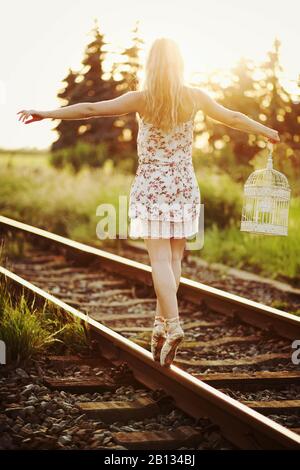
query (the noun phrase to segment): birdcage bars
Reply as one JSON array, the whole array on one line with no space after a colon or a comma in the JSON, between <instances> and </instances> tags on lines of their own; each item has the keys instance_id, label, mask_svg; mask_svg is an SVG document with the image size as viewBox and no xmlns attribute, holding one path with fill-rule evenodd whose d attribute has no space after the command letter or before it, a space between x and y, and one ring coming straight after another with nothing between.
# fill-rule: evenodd
<instances>
[{"instance_id":1,"label":"birdcage bars","mask_svg":"<svg viewBox=\"0 0 300 470\"><path fill-rule=\"evenodd\" d=\"M266 168L261 170L254 171L248 178L244 187L244 202L242 212L241 225L240 229L243 231L268 235L288 235L288 218L290 195L290 189L287 178L283 174L278 171L273 169L272 153L270 152Z\"/></svg>"}]
</instances>

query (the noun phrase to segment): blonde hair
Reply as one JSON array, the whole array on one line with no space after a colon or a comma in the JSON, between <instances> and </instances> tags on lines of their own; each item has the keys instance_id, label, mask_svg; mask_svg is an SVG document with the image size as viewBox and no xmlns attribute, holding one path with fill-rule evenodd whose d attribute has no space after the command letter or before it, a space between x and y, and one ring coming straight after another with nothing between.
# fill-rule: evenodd
<instances>
[{"instance_id":1,"label":"blonde hair","mask_svg":"<svg viewBox=\"0 0 300 470\"><path fill-rule=\"evenodd\" d=\"M189 100L194 112L194 101L192 97L191 88L186 87L184 81L184 61L178 44L171 38L162 37L156 39L152 44L147 55L144 75L143 80L139 85L139 91L144 91L144 108L143 117L149 122L167 132L177 125L181 123L180 116L186 107Z\"/></svg>"}]
</instances>

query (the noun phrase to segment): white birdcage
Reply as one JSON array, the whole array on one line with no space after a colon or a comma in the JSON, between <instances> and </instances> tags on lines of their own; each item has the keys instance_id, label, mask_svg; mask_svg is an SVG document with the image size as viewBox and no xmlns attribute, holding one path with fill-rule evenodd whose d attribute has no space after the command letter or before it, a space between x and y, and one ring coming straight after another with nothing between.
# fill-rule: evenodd
<instances>
[{"instance_id":1,"label":"white birdcage","mask_svg":"<svg viewBox=\"0 0 300 470\"><path fill-rule=\"evenodd\" d=\"M259 234L272 235L279 235L283 236L288 234L288 219L290 196L291 190L286 176L273 168L272 150L270 150L267 163L267 168L254 171L248 178L244 187L244 200L240 230Z\"/></svg>"}]
</instances>

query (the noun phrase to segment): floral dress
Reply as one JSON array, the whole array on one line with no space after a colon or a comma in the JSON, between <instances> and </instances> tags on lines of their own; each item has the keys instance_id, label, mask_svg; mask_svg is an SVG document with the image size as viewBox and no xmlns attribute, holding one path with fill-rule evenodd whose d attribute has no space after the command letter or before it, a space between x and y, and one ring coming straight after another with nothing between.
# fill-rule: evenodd
<instances>
[{"instance_id":1,"label":"floral dress","mask_svg":"<svg viewBox=\"0 0 300 470\"><path fill-rule=\"evenodd\" d=\"M194 119L181 123L173 128L170 132L166 132L146 122L137 114L139 127L137 139L138 167L131 187L129 201L129 216L130 220L129 237L146 238L179 238L192 237L198 232L199 226L200 202L200 193L192 162L193 129Z\"/></svg>"}]
</instances>

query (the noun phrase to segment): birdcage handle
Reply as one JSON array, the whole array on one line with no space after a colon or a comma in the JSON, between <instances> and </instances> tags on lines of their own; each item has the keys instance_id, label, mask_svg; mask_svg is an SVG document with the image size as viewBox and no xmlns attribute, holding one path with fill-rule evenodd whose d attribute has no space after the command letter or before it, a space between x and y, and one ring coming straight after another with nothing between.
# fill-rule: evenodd
<instances>
[{"instance_id":1,"label":"birdcage handle","mask_svg":"<svg viewBox=\"0 0 300 470\"><path fill-rule=\"evenodd\" d=\"M267 141L267 147L269 151L269 153L267 163L267 169L273 169L273 155L272 157L273 151L273 143L269 141L268 143Z\"/></svg>"}]
</instances>

